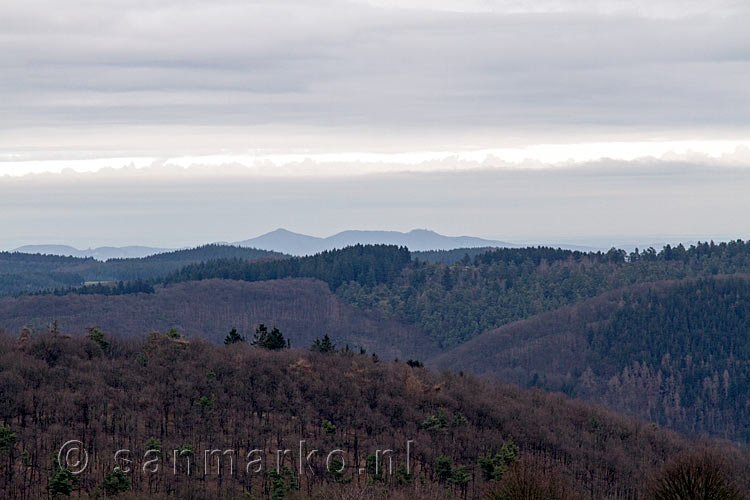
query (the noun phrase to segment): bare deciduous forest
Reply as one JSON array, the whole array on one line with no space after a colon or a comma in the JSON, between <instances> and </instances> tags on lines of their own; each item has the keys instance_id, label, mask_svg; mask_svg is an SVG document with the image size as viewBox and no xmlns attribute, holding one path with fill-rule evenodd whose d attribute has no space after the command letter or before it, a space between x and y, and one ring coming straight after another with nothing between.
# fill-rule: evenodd
<instances>
[{"instance_id":1,"label":"bare deciduous forest","mask_svg":"<svg viewBox=\"0 0 750 500\"><path fill-rule=\"evenodd\" d=\"M746 450L718 441L696 442L656 426L538 390L489 384L468 375L437 373L401 362L388 362L371 355L344 351L317 353L297 349L273 351L239 342L223 346L183 339L177 332L127 340L94 332L83 338L53 332L16 338L2 337L0 384L3 411L2 446L3 489L9 498L38 498L66 491L88 498L125 492L132 498L268 498L518 498L507 492L526 483L543 490L551 488L565 498L644 498L645 490L663 465L689 451L711 450L731 485L746 490L750 455ZM80 440L89 462L82 474L72 476L54 460L58 449L69 440ZM393 466L374 467L375 450L392 449ZM324 463L327 452L341 450L335 469L327 471ZM204 450L221 450L222 470L215 469L215 456L204 462ZM312 449L322 450L299 468L301 439L305 456ZM277 451L290 449L282 455L280 473L276 473ZM246 463L257 458L250 469L262 472L247 474ZM118 449L130 450L116 458ZM227 458L235 459L230 472Z\"/></svg>"}]
</instances>

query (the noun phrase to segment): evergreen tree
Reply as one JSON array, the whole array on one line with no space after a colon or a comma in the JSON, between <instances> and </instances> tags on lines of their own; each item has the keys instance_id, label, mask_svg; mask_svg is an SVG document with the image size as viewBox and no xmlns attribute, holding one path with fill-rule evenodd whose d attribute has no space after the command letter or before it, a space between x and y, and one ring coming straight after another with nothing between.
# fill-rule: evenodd
<instances>
[{"instance_id":1,"label":"evergreen tree","mask_svg":"<svg viewBox=\"0 0 750 500\"><path fill-rule=\"evenodd\" d=\"M316 338L311 348L312 352L328 353L336 351L336 346L331 340L328 334L325 334L322 339Z\"/></svg>"},{"instance_id":2,"label":"evergreen tree","mask_svg":"<svg viewBox=\"0 0 750 500\"><path fill-rule=\"evenodd\" d=\"M502 447L499 453L493 456L481 457L479 461L480 468L483 474L485 481L500 481L508 467L519 459L519 451L518 446L510 438Z\"/></svg>"},{"instance_id":3,"label":"evergreen tree","mask_svg":"<svg viewBox=\"0 0 750 500\"><path fill-rule=\"evenodd\" d=\"M224 338L224 344L227 345L238 343L246 341L246 337L242 336L237 332L236 328L232 328L228 335Z\"/></svg>"},{"instance_id":4,"label":"evergreen tree","mask_svg":"<svg viewBox=\"0 0 750 500\"><path fill-rule=\"evenodd\" d=\"M446 456L438 456L435 461L435 473L439 482L444 483L451 478L452 468L452 462L450 458Z\"/></svg>"},{"instance_id":5,"label":"evergreen tree","mask_svg":"<svg viewBox=\"0 0 750 500\"><path fill-rule=\"evenodd\" d=\"M86 336L97 344L98 344L102 351L107 351L110 345L109 342L101 331L95 327L89 328L89 332Z\"/></svg>"},{"instance_id":6,"label":"evergreen tree","mask_svg":"<svg viewBox=\"0 0 750 500\"><path fill-rule=\"evenodd\" d=\"M103 485L104 490L107 495L115 495L121 492L128 491L131 487L131 483L129 479L119 467L116 467L112 472L105 475Z\"/></svg>"},{"instance_id":7,"label":"evergreen tree","mask_svg":"<svg viewBox=\"0 0 750 500\"><path fill-rule=\"evenodd\" d=\"M176 339L178 340L183 338L183 337L176 328L172 327L165 335L166 337L172 339Z\"/></svg>"},{"instance_id":8,"label":"evergreen tree","mask_svg":"<svg viewBox=\"0 0 750 500\"><path fill-rule=\"evenodd\" d=\"M260 324L256 329L252 345L271 350L279 350L290 347L290 343L286 340L281 332L275 326L269 333L267 326L264 324Z\"/></svg>"},{"instance_id":9,"label":"evergreen tree","mask_svg":"<svg viewBox=\"0 0 750 500\"><path fill-rule=\"evenodd\" d=\"M78 479L69 469L61 467L56 454L53 458L53 462L47 486L47 490L52 498L55 499L65 496L70 496L74 489L78 484Z\"/></svg>"}]
</instances>

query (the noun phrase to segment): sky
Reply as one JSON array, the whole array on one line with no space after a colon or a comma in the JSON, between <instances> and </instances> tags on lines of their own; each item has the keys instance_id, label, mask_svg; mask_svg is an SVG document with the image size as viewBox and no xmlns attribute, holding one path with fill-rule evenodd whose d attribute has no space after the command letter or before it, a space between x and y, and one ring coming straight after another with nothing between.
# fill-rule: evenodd
<instances>
[{"instance_id":1,"label":"sky","mask_svg":"<svg viewBox=\"0 0 750 500\"><path fill-rule=\"evenodd\" d=\"M750 3L731 0L701 1L343 0L203 1L88 0L0 2L0 249L28 243L65 243L83 247L105 244L148 244L171 247L220 240L240 240L280 227L323 236L351 228L406 230L423 226L446 234L468 234L505 240L542 241L682 237L689 239L750 237L750 92Z\"/></svg>"}]
</instances>

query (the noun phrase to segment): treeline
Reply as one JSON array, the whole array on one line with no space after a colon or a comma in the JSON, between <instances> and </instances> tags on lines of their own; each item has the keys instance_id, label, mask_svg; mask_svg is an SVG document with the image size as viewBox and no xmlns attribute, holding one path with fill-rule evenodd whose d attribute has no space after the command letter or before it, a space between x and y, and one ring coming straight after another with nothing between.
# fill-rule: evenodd
<instances>
[{"instance_id":1,"label":"treeline","mask_svg":"<svg viewBox=\"0 0 750 500\"><path fill-rule=\"evenodd\" d=\"M93 258L88 258L70 257L53 255L29 254L18 252L12 252L2 251L0 254L0 275L7 274L15 274L31 272L50 272L58 270L64 266L72 266L96 262Z\"/></svg>"},{"instance_id":2,"label":"treeline","mask_svg":"<svg viewBox=\"0 0 750 500\"><path fill-rule=\"evenodd\" d=\"M638 283L722 274L750 273L750 243L738 240L727 243L701 243L690 248L665 246L659 253L652 249L641 252L637 250L628 255L625 251L613 249L608 252L584 252L540 247L520 249L496 249L449 266L429 263L415 263L406 269L400 278L390 283L373 286L351 283L338 289L338 295L358 307L376 310L387 316L394 316L418 325L444 347L450 347L466 341L481 333L512 322L596 296L607 291Z\"/></svg>"},{"instance_id":3,"label":"treeline","mask_svg":"<svg viewBox=\"0 0 750 500\"><path fill-rule=\"evenodd\" d=\"M249 281L259 281L289 278L316 278L328 284L331 289L335 290L345 283L358 283L366 287L371 287L392 282L398 278L411 259L409 249L394 245L355 245L339 250L325 251L315 255L278 260L254 262L236 259L221 259L193 264L169 274L161 281L165 284L216 278Z\"/></svg>"},{"instance_id":4,"label":"treeline","mask_svg":"<svg viewBox=\"0 0 750 500\"><path fill-rule=\"evenodd\" d=\"M28 254L16 252L0 252L0 296L5 295L34 292L40 290L62 287L75 286L84 283L84 277L79 273L72 270L76 266L89 264L96 261L89 259L48 255Z\"/></svg>"},{"instance_id":5,"label":"treeline","mask_svg":"<svg viewBox=\"0 0 750 500\"><path fill-rule=\"evenodd\" d=\"M77 273L52 271L30 271L19 273L10 273L0 274L0 296L9 295L30 294L37 293L41 290L48 290L62 288L68 288L81 285L84 281L83 276Z\"/></svg>"},{"instance_id":6,"label":"treeline","mask_svg":"<svg viewBox=\"0 0 750 500\"><path fill-rule=\"evenodd\" d=\"M259 259L276 259L288 257L278 252L230 245L216 244L209 244L194 248L162 253L141 258L111 259L99 264L87 272L86 276L89 281L102 280L115 281L119 280L152 279L159 278L170 272L190 264L211 260L222 259L252 260Z\"/></svg>"},{"instance_id":7,"label":"treeline","mask_svg":"<svg viewBox=\"0 0 750 500\"><path fill-rule=\"evenodd\" d=\"M277 252L219 244L210 244L194 248L174 251L141 258L112 259L105 261L99 261L91 258L68 257L53 255L29 254L14 252L0 252L0 296L26 293L47 292L57 289L56 293L62 293L73 287L83 286L87 282L110 282L142 280L153 280L189 264L214 259L231 258L244 260L285 258L286 256ZM89 288L85 293L95 293L95 289ZM104 293L108 289L99 289Z\"/></svg>"},{"instance_id":8,"label":"treeline","mask_svg":"<svg viewBox=\"0 0 750 500\"><path fill-rule=\"evenodd\" d=\"M80 286L69 287L64 289L56 289L51 292L37 292L36 295L45 295L50 293L58 296L71 294L86 295L104 295L109 296L142 293L150 294L155 292L154 286L149 281L140 279L125 282L120 281L115 284L105 283L96 283Z\"/></svg>"},{"instance_id":9,"label":"treeline","mask_svg":"<svg viewBox=\"0 0 750 500\"><path fill-rule=\"evenodd\" d=\"M494 249L494 247L479 247L475 248L463 248L448 250L412 251L412 259L421 261L435 263L439 263L451 265L461 261L470 263L477 256L485 253Z\"/></svg>"},{"instance_id":10,"label":"treeline","mask_svg":"<svg viewBox=\"0 0 750 500\"><path fill-rule=\"evenodd\" d=\"M746 242L739 239L727 242L699 242L686 248L682 243L675 246L667 244L659 252L652 247L642 251L637 248L629 253L622 249L612 248L607 252L587 252L540 246L524 248L500 248L491 250L477 256L474 260L475 264L488 264L500 261L507 263L514 262L517 266L529 261L537 265L543 262L551 263L559 261L574 261L579 262L583 260L599 262L613 262L617 263L646 261L651 262L659 262L680 261L697 265L709 263L713 264L719 261L730 261L735 265L750 262L750 241Z\"/></svg>"},{"instance_id":11,"label":"treeline","mask_svg":"<svg viewBox=\"0 0 750 500\"><path fill-rule=\"evenodd\" d=\"M582 499L587 498L654 498L646 488L698 464L710 466L714 483L733 495L721 497L734 500L747 491L750 457L746 450L707 441L697 446L713 450L686 462L683 457L697 445L671 432L556 395L489 384L466 375L432 372L415 363L385 362L372 355L329 349L302 350L252 347L229 332L227 346L186 340L176 331L151 334L147 339L127 342L92 328L87 337L70 338L56 333L0 339L0 488L7 499L123 496L127 498L233 498L280 499L385 498L422 500L447 498L517 500L521 491L535 492L530 498ZM79 451L59 448L72 440ZM340 450L325 464L331 451ZM657 469L671 461L660 475Z\"/></svg>"}]
</instances>

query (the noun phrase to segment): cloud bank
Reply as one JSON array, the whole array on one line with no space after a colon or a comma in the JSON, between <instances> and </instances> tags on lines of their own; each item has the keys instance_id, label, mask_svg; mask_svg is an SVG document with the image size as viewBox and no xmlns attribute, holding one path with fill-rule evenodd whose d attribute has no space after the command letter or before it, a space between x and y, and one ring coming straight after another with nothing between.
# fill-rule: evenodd
<instances>
[{"instance_id":1,"label":"cloud bank","mask_svg":"<svg viewBox=\"0 0 750 500\"><path fill-rule=\"evenodd\" d=\"M750 138L750 46L747 35L750 5L740 1L701 2L461 0L397 2L389 0L353 1L176 1L71 0L63 7L51 0L1 3L0 72L0 158L4 161L98 158L166 157L261 151L271 153L436 151L499 148L523 144L596 142L618 140L681 140Z\"/></svg>"}]
</instances>

